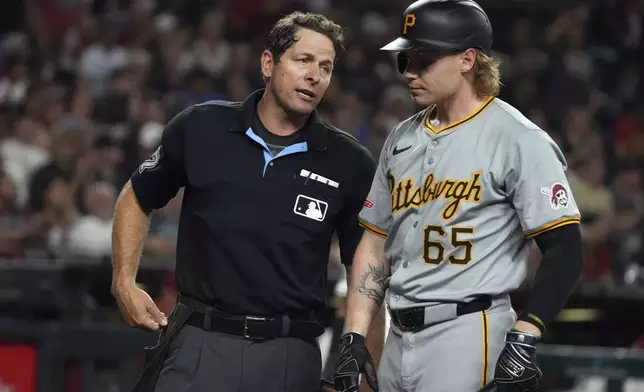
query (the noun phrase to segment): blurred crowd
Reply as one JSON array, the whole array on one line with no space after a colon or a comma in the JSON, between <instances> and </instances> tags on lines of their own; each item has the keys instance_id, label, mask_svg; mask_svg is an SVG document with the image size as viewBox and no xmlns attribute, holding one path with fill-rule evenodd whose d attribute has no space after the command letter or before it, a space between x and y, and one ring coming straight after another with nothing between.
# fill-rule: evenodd
<instances>
[{"instance_id":1,"label":"blurred crowd","mask_svg":"<svg viewBox=\"0 0 644 392\"><path fill-rule=\"evenodd\" d=\"M270 26L282 15L293 10L321 12L347 28L346 51L338 58L333 81L319 109L329 122L354 135L377 156L392 126L418 110L411 101L390 54L377 50L398 33L401 13L409 3L398 0L228 0L28 0L20 2L4 1L0 9L0 258L14 259L109 258L112 211L118 192L141 161L157 147L165 122L188 105L212 99L240 100L263 85L258 61ZM566 154L572 190L583 216L583 229L588 249L584 279L614 285L643 285L644 259L644 0L551 1L483 1L495 28L495 55L502 59L503 87L500 98L510 102L554 137ZM145 253L149 258L173 256L181 194L164 209L154 213Z\"/></svg>"}]
</instances>

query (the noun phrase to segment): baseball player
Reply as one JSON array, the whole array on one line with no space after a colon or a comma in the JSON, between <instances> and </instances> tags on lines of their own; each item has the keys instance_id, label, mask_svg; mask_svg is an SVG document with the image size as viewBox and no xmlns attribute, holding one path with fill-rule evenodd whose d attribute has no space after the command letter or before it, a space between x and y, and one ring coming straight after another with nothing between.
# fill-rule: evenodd
<instances>
[{"instance_id":1,"label":"baseball player","mask_svg":"<svg viewBox=\"0 0 644 392\"><path fill-rule=\"evenodd\" d=\"M381 49L397 52L398 66L407 83L414 102L426 108L393 128L383 148L371 189L359 217L366 230L355 255L348 294L347 313L334 380L337 391L355 391L362 374L373 388L382 391L471 392L484 387L501 391L536 391L541 373L536 362L535 346L548 324L563 307L580 274L583 261L580 215L565 175L566 160L551 138L514 108L496 97L500 87L498 63L491 55L492 31L487 15L479 5L470 0L418 0L405 10L401 26L401 36ZM392 320L376 378L364 337L374 315L385 298ZM508 293L518 288L526 276L527 260L534 239L543 255L530 296L522 313L516 317Z\"/></svg>"}]
</instances>

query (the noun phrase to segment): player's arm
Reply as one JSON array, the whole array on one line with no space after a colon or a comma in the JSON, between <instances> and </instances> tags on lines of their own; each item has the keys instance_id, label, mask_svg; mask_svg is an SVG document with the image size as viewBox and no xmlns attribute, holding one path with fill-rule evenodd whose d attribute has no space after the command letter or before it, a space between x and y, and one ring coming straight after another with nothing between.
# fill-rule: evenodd
<instances>
[{"instance_id":1,"label":"player's arm","mask_svg":"<svg viewBox=\"0 0 644 392\"><path fill-rule=\"evenodd\" d=\"M340 354L336 364L336 369L334 379L336 390L357 391L359 386L360 374L366 375L361 381L369 385L360 385L360 391L366 391L368 386L373 391L378 391L377 370L384 347L385 317L383 304L388 280L388 264L384 256L384 238L365 231L356 250L347 280L348 285L344 329L340 341Z\"/></svg>"},{"instance_id":2,"label":"player's arm","mask_svg":"<svg viewBox=\"0 0 644 392\"><path fill-rule=\"evenodd\" d=\"M355 269L353 265L365 230L360 224L359 217L369 193L376 169L375 161L369 152L363 148L358 156L359 158L355 165L360 170L356 170L356 178L351 182L350 194L344 207L339 220L338 231L341 259L346 266L347 276L347 284L350 288ZM376 361L378 363L384 346L385 317L384 312L377 312L371 317L361 334L367 337L367 344Z\"/></svg>"},{"instance_id":3,"label":"player's arm","mask_svg":"<svg viewBox=\"0 0 644 392\"><path fill-rule=\"evenodd\" d=\"M176 195L179 189L185 185L186 179L184 160L185 136L185 124L191 109L187 109L171 120L165 127L159 148L134 172L131 178L121 192L115 206L115 210L112 233L113 277L112 287L113 291L118 286L134 286L136 274L145 239L148 232L150 217L153 210L161 208Z\"/></svg>"},{"instance_id":4,"label":"player's arm","mask_svg":"<svg viewBox=\"0 0 644 392\"><path fill-rule=\"evenodd\" d=\"M514 207L527 238L534 238L543 255L527 304L515 325L505 336L505 346L496 363L494 383L507 385L504 389L537 391L542 373L537 364L536 345L547 325L563 307L579 277L583 260L582 240L579 226L580 216L565 175L566 161L559 148L546 133L538 129L523 130L508 144L509 150L505 157L503 186Z\"/></svg>"},{"instance_id":5,"label":"player's arm","mask_svg":"<svg viewBox=\"0 0 644 392\"><path fill-rule=\"evenodd\" d=\"M580 276L584 262L583 245L581 229L579 224L569 224L542 233L533 237L542 254L542 259L536 273L532 288L526 305L515 327L520 330L532 333L540 337L547 324L553 320L564 306L568 298L575 286Z\"/></svg>"},{"instance_id":6,"label":"player's arm","mask_svg":"<svg viewBox=\"0 0 644 392\"><path fill-rule=\"evenodd\" d=\"M352 266L352 272L348 279L347 306L344 328L344 333L355 332L365 336L374 318L380 313L384 319L383 304L390 274L390 268L389 263L385 256L384 247L385 239L366 230L356 250ZM384 321L377 321L382 324L384 333Z\"/></svg>"},{"instance_id":7,"label":"player's arm","mask_svg":"<svg viewBox=\"0 0 644 392\"><path fill-rule=\"evenodd\" d=\"M371 156L362 160L361 169L352 186L360 190L355 194L356 200L352 202L351 227L353 232L351 249L342 255L343 260L350 260L351 268L347 268L347 305L344 332L354 332L364 336L377 338L373 343L377 350L374 354L383 351L380 347L384 345L385 315L382 309L389 276L389 266L384 257L384 240L386 233L383 227L389 227L391 220L390 194L386 174L386 147L383 151L377 166Z\"/></svg>"},{"instance_id":8,"label":"player's arm","mask_svg":"<svg viewBox=\"0 0 644 392\"><path fill-rule=\"evenodd\" d=\"M375 368L378 368L382 354L384 349L386 318L385 314L386 310L383 300L378 311L371 319L366 336L366 346L373 359ZM346 266L347 274L346 278L348 287L351 287L353 277L352 266ZM349 315L347 314L344 319L348 322ZM369 233L365 233L366 236Z\"/></svg>"},{"instance_id":9,"label":"player's arm","mask_svg":"<svg viewBox=\"0 0 644 392\"><path fill-rule=\"evenodd\" d=\"M372 287L373 277L369 274L370 266L366 261L365 255L380 248L380 254L384 255L384 245L385 229L391 226L391 209L390 196L385 173L384 152L376 169L372 162L363 169L353 184L360 184L360 197L354 205L356 208L351 215L351 230L359 235L351 238L355 241L350 252L345 252L341 258L350 257L345 264L351 264L351 268L347 270L347 299L344 332L340 340L340 355L336 365L336 371L334 379L336 390L352 390L358 386L359 374L365 374L369 385L373 390L377 390L376 369L384 347L385 317L383 302L387 283L386 277L378 281L378 287ZM388 271L388 265L374 263L377 269ZM364 281L364 287L357 291L361 281ZM374 290L371 294L366 290ZM380 233L374 236L373 232Z\"/></svg>"},{"instance_id":10,"label":"player's arm","mask_svg":"<svg viewBox=\"0 0 644 392\"><path fill-rule=\"evenodd\" d=\"M583 262L583 248L580 229L580 215L565 175L566 163L564 156L556 144L544 131L530 130L519 136L511 143L510 161L506 164L510 168L506 180L506 186L527 237L534 238L543 255L526 306L517 323L516 328L541 336L547 324L554 319L566 302L580 275Z\"/></svg>"},{"instance_id":11,"label":"player's arm","mask_svg":"<svg viewBox=\"0 0 644 392\"><path fill-rule=\"evenodd\" d=\"M360 181L366 181L365 188L369 190L367 195L361 199L360 207L354 219L363 229L358 240L357 248L353 254L351 272L347 279L347 297L345 323L339 349L340 353L336 366L334 381L337 390L354 390L358 385L359 375L364 373L367 382L373 390L377 390L376 368L370 352L376 356L377 364L384 347L385 316L384 309L384 299L389 277L389 264L385 257L385 238L392 223L391 208L391 199L387 178L387 150L386 143L374 174L371 169L370 175L363 175ZM372 344L365 342L365 335L375 339ZM375 348L373 352L367 349L367 344Z\"/></svg>"}]
</instances>

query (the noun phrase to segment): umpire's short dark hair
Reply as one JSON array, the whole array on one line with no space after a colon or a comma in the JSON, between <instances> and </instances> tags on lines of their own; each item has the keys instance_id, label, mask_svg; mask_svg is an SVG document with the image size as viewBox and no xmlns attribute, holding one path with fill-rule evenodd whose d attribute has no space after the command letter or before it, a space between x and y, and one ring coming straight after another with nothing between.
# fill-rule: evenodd
<instances>
[{"instance_id":1,"label":"umpire's short dark hair","mask_svg":"<svg viewBox=\"0 0 644 392\"><path fill-rule=\"evenodd\" d=\"M275 64L279 61L283 53L297 41L296 34L300 29L308 29L324 35L331 40L335 48L336 56L344 49L344 36L342 27L324 16L320 14L312 13L305 13L296 11L283 17L274 25L269 34L267 48L272 53Z\"/></svg>"}]
</instances>

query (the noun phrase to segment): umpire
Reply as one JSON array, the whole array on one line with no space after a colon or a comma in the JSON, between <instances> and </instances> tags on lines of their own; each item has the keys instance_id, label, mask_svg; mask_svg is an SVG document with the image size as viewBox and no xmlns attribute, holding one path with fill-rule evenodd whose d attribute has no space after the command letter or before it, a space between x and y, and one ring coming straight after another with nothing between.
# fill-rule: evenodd
<instances>
[{"instance_id":1,"label":"umpire","mask_svg":"<svg viewBox=\"0 0 644 392\"><path fill-rule=\"evenodd\" d=\"M321 357L316 338L324 332L318 318L325 308L326 272L332 236L337 232L343 264L349 266L362 233L357 217L366 198L375 169L374 159L354 138L325 123L315 111L330 82L337 53L342 49L342 28L321 15L295 12L279 20L270 32L267 49L261 55L261 68L267 87L250 95L244 102L213 101L189 107L167 124L158 150L138 168L120 194L116 207L113 231L113 291L122 314L131 326L161 331L158 345L147 349L147 367L136 386L135 391L310 392L320 389ZM134 285L140 256L152 211L163 206L185 187L177 244L176 277L179 294L176 308L168 318L157 309L149 295ZM370 336L377 359L384 339L384 320L374 323Z\"/></svg>"}]
</instances>

